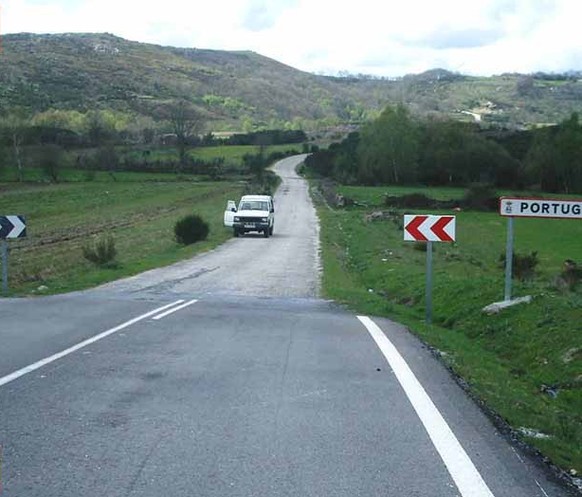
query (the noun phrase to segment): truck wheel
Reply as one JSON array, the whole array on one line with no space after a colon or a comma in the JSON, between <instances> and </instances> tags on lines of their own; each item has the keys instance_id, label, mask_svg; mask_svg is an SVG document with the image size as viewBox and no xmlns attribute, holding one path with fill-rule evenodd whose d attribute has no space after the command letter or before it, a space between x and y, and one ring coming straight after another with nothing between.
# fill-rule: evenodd
<instances>
[{"instance_id":1,"label":"truck wheel","mask_svg":"<svg viewBox=\"0 0 582 497\"><path fill-rule=\"evenodd\" d=\"M234 229L233 232L234 237L239 237L239 233L240 234L238 230L236 229Z\"/></svg>"},{"instance_id":2,"label":"truck wheel","mask_svg":"<svg viewBox=\"0 0 582 497\"><path fill-rule=\"evenodd\" d=\"M275 226L271 226L269 229L269 234L272 236L273 235L274 227Z\"/></svg>"},{"instance_id":3,"label":"truck wheel","mask_svg":"<svg viewBox=\"0 0 582 497\"><path fill-rule=\"evenodd\" d=\"M270 231L268 228L264 230L263 233L265 238L268 238L269 236L269 231Z\"/></svg>"}]
</instances>

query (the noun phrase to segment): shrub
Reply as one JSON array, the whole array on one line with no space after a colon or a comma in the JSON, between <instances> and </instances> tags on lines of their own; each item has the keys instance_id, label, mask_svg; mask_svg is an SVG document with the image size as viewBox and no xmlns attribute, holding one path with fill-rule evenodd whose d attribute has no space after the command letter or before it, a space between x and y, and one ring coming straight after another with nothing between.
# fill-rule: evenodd
<instances>
[{"instance_id":1,"label":"shrub","mask_svg":"<svg viewBox=\"0 0 582 497\"><path fill-rule=\"evenodd\" d=\"M471 210L490 211L496 211L499 203L498 196L494 190L489 185L481 184L474 184L467 190L461 204L466 208Z\"/></svg>"},{"instance_id":2,"label":"shrub","mask_svg":"<svg viewBox=\"0 0 582 497\"><path fill-rule=\"evenodd\" d=\"M263 177L260 181L255 178L245 184L243 191L243 195L252 194L269 195L273 195L273 193L276 189L279 183L278 177L271 171L265 171Z\"/></svg>"},{"instance_id":3,"label":"shrub","mask_svg":"<svg viewBox=\"0 0 582 497\"><path fill-rule=\"evenodd\" d=\"M556 286L560 289L564 289L570 291L574 291L582 279L582 268L579 268L576 262L570 259L564 261L563 270L561 274L557 277L556 282Z\"/></svg>"},{"instance_id":4,"label":"shrub","mask_svg":"<svg viewBox=\"0 0 582 497\"><path fill-rule=\"evenodd\" d=\"M414 208L414 209L435 207L435 201L432 199L421 193L412 193L400 196L392 196L386 195L384 199L384 203L386 206L402 208Z\"/></svg>"},{"instance_id":5,"label":"shrub","mask_svg":"<svg viewBox=\"0 0 582 497\"><path fill-rule=\"evenodd\" d=\"M534 276L536 268L539 262L536 251L529 254L520 254L514 253L512 259L512 277L522 281L530 279ZM503 253L499 259L505 266L506 257Z\"/></svg>"},{"instance_id":6,"label":"shrub","mask_svg":"<svg viewBox=\"0 0 582 497\"><path fill-rule=\"evenodd\" d=\"M184 245L188 245L206 239L209 233L209 226L199 215L188 215L177 221L174 228L175 237L177 242Z\"/></svg>"},{"instance_id":7,"label":"shrub","mask_svg":"<svg viewBox=\"0 0 582 497\"><path fill-rule=\"evenodd\" d=\"M110 235L104 235L93 240L93 242L83 245L82 249L84 258L98 266L103 267L116 267L117 263L114 261L117 254L117 251L115 247L115 239Z\"/></svg>"},{"instance_id":8,"label":"shrub","mask_svg":"<svg viewBox=\"0 0 582 497\"><path fill-rule=\"evenodd\" d=\"M63 164L66 160L64 150L63 148L57 145L46 145L41 148L42 157L40 159L43 171L48 178L54 183L58 182L60 171Z\"/></svg>"}]
</instances>

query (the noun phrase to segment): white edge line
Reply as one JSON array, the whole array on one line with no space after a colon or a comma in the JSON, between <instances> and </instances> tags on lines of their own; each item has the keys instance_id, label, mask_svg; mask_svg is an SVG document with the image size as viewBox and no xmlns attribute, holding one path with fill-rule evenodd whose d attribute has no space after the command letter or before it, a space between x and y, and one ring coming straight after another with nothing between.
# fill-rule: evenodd
<instances>
[{"instance_id":1,"label":"white edge line","mask_svg":"<svg viewBox=\"0 0 582 497\"><path fill-rule=\"evenodd\" d=\"M152 318L154 320L158 320L163 318L171 314L184 308L197 302L199 300L195 299L192 299L194 300L189 301L171 309L164 312Z\"/></svg>"},{"instance_id":2,"label":"white edge line","mask_svg":"<svg viewBox=\"0 0 582 497\"><path fill-rule=\"evenodd\" d=\"M478 471L456 437L400 353L379 327L367 316L358 316L359 320L366 328L387 360L413 407L420 419L458 489L463 497L494 497Z\"/></svg>"},{"instance_id":3,"label":"white edge line","mask_svg":"<svg viewBox=\"0 0 582 497\"><path fill-rule=\"evenodd\" d=\"M549 496L545 490L540 483L536 480L534 480L536 484L544 495L545 497L549 497Z\"/></svg>"},{"instance_id":4,"label":"white edge line","mask_svg":"<svg viewBox=\"0 0 582 497\"><path fill-rule=\"evenodd\" d=\"M117 326L92 337L62 351L41 360L5 376L0 378L0 386L6 385L20 377L25 375L87 346L153 315L158 314L159 312L174 306L183 302L183 300L179 300L168 304L141 315Z\"/></svg>"}]
</instances>

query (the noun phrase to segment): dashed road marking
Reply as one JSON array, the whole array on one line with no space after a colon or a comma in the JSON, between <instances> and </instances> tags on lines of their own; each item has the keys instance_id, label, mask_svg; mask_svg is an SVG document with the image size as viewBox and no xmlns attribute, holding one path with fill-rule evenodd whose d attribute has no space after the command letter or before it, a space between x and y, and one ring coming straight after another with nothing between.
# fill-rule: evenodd
<instances>
[{"instance_id":1,"label":"dashed road marking","mask_svg":"<svg viewBox=\"0 0 582 497\"><path fill-rule=\"evenodd\" d=\"M98 334L77 344L16 371L0 378L0 387L9 383L29 373L39 369L51 363L83 348L113 334L134 324L180 304L185 300L179 300L160 307L139 316L108 330Z\"/></svg>"},{"instance_id":2,"label":"dashed road marking","mask_svg":"<svg viewBox=\"0 0 582 497\"><path fill-rule=\"evenodd\" d=\"M195 299L194 299L187 302L177 306L165 311L160 314L153 317L152 319L155 320L159 320L175 312L193 304L197 302L199 300Z\"/></svg>"}]
</instances>

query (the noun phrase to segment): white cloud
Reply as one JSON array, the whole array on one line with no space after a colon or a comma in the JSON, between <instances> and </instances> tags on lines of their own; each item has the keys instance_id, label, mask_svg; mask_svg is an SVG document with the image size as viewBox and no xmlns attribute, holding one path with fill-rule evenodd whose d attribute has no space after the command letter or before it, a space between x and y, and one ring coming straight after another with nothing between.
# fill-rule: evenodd
<instances>
[{"instance_id":1,"label":"white cloud","mask_svg":"<svg viewBox=\"0 0 582 497\"><path fill-rule=\"evenodd\" d=\"M582 13L582 2L575 0L423 0L360 0L350 3L327 0L228 0L185 3L181 0L150 1L125 0L0 0L1 12L0 28L5 32L109 32L133 40L170 45L231 50L252 50L302 70L333 73L343 70L350 72L394 76L440 67L472 74L488 74L506 72L559 71L582 68L582 35L577 25Z\"/></svg>"}]
</instances>

